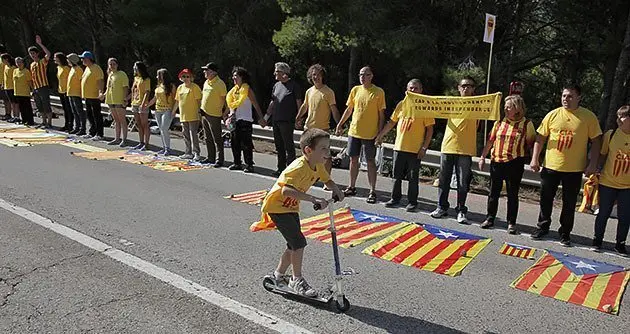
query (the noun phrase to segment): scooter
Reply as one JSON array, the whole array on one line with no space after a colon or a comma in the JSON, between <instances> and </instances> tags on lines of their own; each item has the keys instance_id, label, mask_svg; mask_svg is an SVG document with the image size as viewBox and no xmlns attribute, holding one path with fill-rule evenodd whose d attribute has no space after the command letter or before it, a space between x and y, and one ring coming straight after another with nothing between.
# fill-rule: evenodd
<instances>
[{"instance_id":1,"label":"scooter","mask_svg":"<svg viewBox=\"0 0 630 334\"><path fill-rule=\"evenodd\" d=\"M356 274L354 270L350 268L342 272L339 257L336 230L334 220L333 203L339 200L333 196L328 202L328 207L330 224L330 228L334 261L335 269L335 283L327 289L327 291L315 297L309 297L297 294L285 283L275 284L276 280L272 276L273 274L265 276L263 280L263 286L267 291L285 295L296 296L294 297L327 305L343 313L349 310L350 304L344 293L342 282L344 276ZM314 207L315 210L321 210L320 206L316 204Z\"/></svg>"}]
</instances>

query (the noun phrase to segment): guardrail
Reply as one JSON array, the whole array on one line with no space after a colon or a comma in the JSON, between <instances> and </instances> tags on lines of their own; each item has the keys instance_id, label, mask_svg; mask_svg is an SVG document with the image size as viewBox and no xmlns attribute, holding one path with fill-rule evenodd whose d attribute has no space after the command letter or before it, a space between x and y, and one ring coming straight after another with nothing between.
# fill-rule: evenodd
<instances>
[{"instance_id":1,"label":"guardrail","mask_svg":"<svg viewBox=\"0 0 630 334\"><path fill-rule=\"evenodd\" d=\"M257 139L269 142L274 142L273 132L271 127L263 128L255 123L253 126L253 137ZM440 151L428 150L424 158L420 164L425 167L440 168ZM526 165L524 174L521 183L527 185L538 187L541 186L539 173L534 172L530 167ZM347 146L347 138L332 135L330 139L332 150L338 152ZM479 170L478 165L479 157L473 157L473 162L472 166L473 174L488 177L490 176L489 172ZM385 159L393 160L393 149L394 145L387 143L383 143L383 155ZM299 139L303 132L299 130L294 130L294 144L299 147ZM51 105L61 108L60 98L56 96L51 96ZM107 104L101 104L102 110L102 114L109 115L109 109ZM489 160L486 159L487 164L489 167ZM132 111L128 107L127 111ZM180 117L177 114L175 118Z\"/></svg>"}]
</instances>

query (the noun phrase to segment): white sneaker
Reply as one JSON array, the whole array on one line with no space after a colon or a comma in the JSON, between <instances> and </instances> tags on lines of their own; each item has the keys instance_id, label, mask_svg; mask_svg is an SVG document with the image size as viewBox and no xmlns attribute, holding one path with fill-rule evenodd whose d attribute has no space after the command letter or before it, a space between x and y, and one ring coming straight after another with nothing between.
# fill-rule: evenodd
<instances>
[{"instance_id":1,"label":"white sneaker","mask_svg":"<svg viewBox=\"0 0 630 334\"><path fill-rule=\"evenodd\" d=\"M295 293L306 297L312 298L317 296L317 291L310 286L303 277L298 278L300 279L295 279L292 277L289 282L288 287L294 290Z\"/></svg>"},{"instance_id":2,"label":"white sneaker","mask_svg":"<svg viewBox=\"0 0 630 334\"><path fill-rule=\"evenodd\" d=\"M84 134L86 135L82 135L81 138L88 139L93 137L93 136L89 134Z\"/></svg>"},{"instance_id":3,"label":"white sneaker","mask_svg":"<svg viewBox=\"0 0 630 334\"><path fill-rule=\"evenodd\" d=\"M97 135L96 135L90 139L93 141L101 141L103 138Z\"/></svg>"},{"instance_id":4,"label":"white sneaker","mask_svg":"<svg viewBox=\"0 0 630 334\"><path fill-rule=\"evenodd\" d=\"M461 212L458 212L457 217L457 222L461 224L468 224L467 218L465 213Z\"/></svg>"},{"instance_id":5,"label":"white sneaker","mask_svg":"<svg viewBox=\"0 0 630 334\"><path fill-rule=\"evenodd\" d=\"M193 159L193 161L198 162L202 160L201 156L198 154L194 154Z\"/></svg>"},{"instance_id":6,"label":"white sneaker","mask_svg":"<svg viewBox=\"0 0 630 334\"><path fill-rule=\"evenodd\" d=\"M437 207L434 211L430 213L430 216L434 218L442 218L447 216L448 215L447 210L442 210L444 209Z\"/></svg>"},{"instance_id":7,"label":"white sneaker","mask_svg":"<svg viewBox=\"0 0 630 334\"><path fill-rule=\"evenodd\" d=\"M191 154L182 154L184 155L180 155L179 158L182 159L192 159L193 157L193 155Z\"/></svg>"}]
</instances>

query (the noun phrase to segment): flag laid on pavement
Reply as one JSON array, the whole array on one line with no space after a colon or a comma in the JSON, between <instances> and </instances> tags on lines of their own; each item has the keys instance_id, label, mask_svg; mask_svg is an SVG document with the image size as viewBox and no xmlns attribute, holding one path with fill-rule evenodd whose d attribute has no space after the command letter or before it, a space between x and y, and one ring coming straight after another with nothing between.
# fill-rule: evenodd
<instances>
[{"instance_id":1,"label":"flag laid on pavement","mask_svg":"<svg viewBox=\"0 0 630 334\"><path fill-rule=\"evenodd\" d=\"M407 226L386 238L364 249L362 253L404 265L451 276L458 276L465 267L492 240L487 238L427 224L421 225L412 224Z\"/></svg>"},{"instance_id":2,"label":"flag laid on pavement","mask_svg":"<svg viewBox=\"0 0 630 334\"><path fill-rule=\"evenodd\" d=\"M265 189L266 190L262 190L245 193L239 194L232 194L228 196L224 196L224 198L243 203L254 205L261 205L263 200L267 194L269 190Z\"/></svg>"},{"instance_id":3,"label":"flag laid on pavement","mask_svg":"<svg viewBox=\"0 0 630 334\"><path fill-rule=\"evenodd\" d=\"M122 159L127 151L125 150L117 150L115 151L97 151L75 152L71 152L72 155L89 159L94 160L113 160Z\"/></svg>"},{"instance_id":4,"label":"flag laid on pavement","mask_svg":"<svg viewBox=\"0 0 630 334\"><path fill-rule=\"evenodd\" d=\"M547 250L545 254L531 267L512 283L511 287L594 309L611 314L618 314L620 301L630 276L630 271L623 267L593 260Z\"/></svg>"},{"instance_id":5,"label":"flag laid on pavement","mask_svg":"<svg viewBox=\"0 0 630 334\"><path fill-rule=\"evenodd\" d=\"M212 168L211 164L203 164L187 160L180 160L182 159L174 160L162 160L159 159L143 164L156 170L168 172L185 171L197 170L202 169Z\"/></svg>"},{"instance_id":6,"label":"flag laid on pavement","mask_svg":"<svg viewBox=\"0 0 630 334\"><path fill-rule=\"evenodd\" d=\"M527 259L534 259L534 254L536 250L535 248L504 242L504 243L499 251L500 254Z\"/></svg>"}]
</instances>

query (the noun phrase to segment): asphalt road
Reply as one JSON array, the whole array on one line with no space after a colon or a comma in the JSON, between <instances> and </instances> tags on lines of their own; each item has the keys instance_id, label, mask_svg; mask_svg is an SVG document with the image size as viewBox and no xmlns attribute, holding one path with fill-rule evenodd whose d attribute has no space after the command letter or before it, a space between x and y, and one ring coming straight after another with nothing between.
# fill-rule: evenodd
<instances>
[{"instance_id":1,"label":"asphalt road","mask_svg":"<svg viewBox=\"0 0 630 334\"><path fill-rule=\"evenodd\" d=\"M71 149L57 144L12 148L0 146L0 199L13 203L230 298L307 330L320 333L443 333L460 332L483 333L547 333L560 331L574 333L626 332L630 325L630 304L627 299L622 302L620 316L615 316L510 288L509 284L534 262L497 254L503 241L562 251L628 267L630 260L607 254L597 254L578 244L589 243L594 216L577 214L574 239L576 247L563 248L553 240L534 242L525 235L510 236L501 226L493 230L481 230L477 225L463 226L450 219L434 220L425 213L435 205L436 188L421 186L422 211L412 214L367 203L361 198L349 198L346 203L355 208L451 228L492 238L492 242L455 278L427 272L366 256L360 253L364 246L340 250L342 266L350 266L361 273L346 280L347 295L353 307L347 314L340 314L268 293L261 286L261 278L274 268L284 244L277 232L249 232L248 227L259 215L259 208L223 199L225 195L269 188L273 182L270 177L220 169L167 173L119 161L92 161L71 156ZM68 332L257 333L271 330L185 292L0 208L0 332L15 333ZM316 288L324 288L332 279L332 257L329 245L309 240L305 262L305 275ZM535 224L537 206L522 203L519 218L523 232L529 232ZM472 219L481 220L485 207L485 197L472 194L469 201ZM259 172L268 174L275 165L275 156L256 154L255 159ZM380 177L381 202L386 200L391 181ZM333 175L342 185L347 183L347 171L335 170ZM312 209L303 204L303 216L314 215ZM615 221L606 233L609 242L614 234ZM366 177L360 174L360 186L365 187ZM174 147L180 149L184 143L176 139Z\"/></svg>"}]
</instances>

